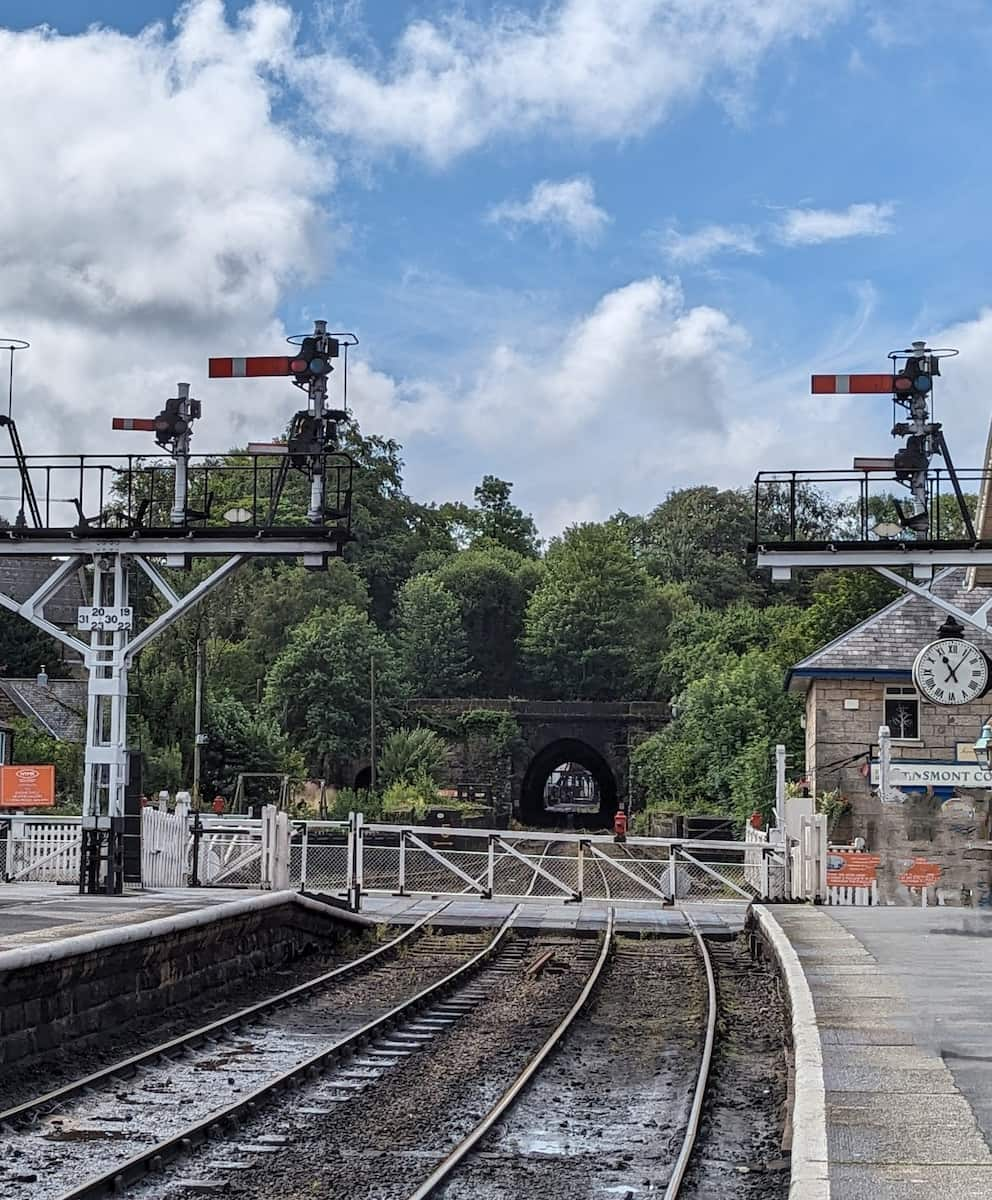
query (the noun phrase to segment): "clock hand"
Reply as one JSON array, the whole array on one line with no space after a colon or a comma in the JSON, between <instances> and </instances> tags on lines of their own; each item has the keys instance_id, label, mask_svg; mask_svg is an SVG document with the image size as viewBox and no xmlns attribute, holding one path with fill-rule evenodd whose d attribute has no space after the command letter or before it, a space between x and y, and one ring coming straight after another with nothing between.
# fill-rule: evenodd
<instances>
[{"instance_id":1,"label":"clock hand","mask_svg":"<svg viewBox=\"0 0 992 1200\"><path fill-rule=\"evenodd\" d=\"M964 656L952 667L948 658L946 655L942 655L942 660L948 671L948 677L946 681L947 682L953 681L958 683L956 672L957 668L960 666L964 659Z\"/></svg>"}]
</instances>

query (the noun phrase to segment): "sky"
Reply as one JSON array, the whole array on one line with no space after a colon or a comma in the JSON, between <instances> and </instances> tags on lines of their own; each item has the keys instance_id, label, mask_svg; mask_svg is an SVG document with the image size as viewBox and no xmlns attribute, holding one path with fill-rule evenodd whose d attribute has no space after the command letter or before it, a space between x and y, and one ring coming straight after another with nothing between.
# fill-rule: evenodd
<instances>
[{"instance_id":1,"label":"sky","mask_svg":"<svg viewBox=\"0 0 992 1200\"><path fill-rule=\"evenodd\" d=\"M317 317L360 338L350 362L349 402L363 430L402 442L407 489L420 500L467 499L484 473L513 481L515 497L548 537L574 522L651 509L676 487L748 485L760 469L850 467L853 454L892 454L891 408L885 397L810 397L810 372L884 371L888 352L921 337L962 350L941 379L935 402L958 465L979 465L990 415L984 368L992 332L989 115L992 10L984 0L944 0L938 28L921 0L447 0L229 1L0 0L0 337L32 342L16 359L14 411L28 453L142 453L151 435L110 432L110 416L154 416L182 379L204 405L193 448L204 453L281 433L300 396L284 381L208 381L208 355L273 354Z\"/></svg>"}]
</instances>

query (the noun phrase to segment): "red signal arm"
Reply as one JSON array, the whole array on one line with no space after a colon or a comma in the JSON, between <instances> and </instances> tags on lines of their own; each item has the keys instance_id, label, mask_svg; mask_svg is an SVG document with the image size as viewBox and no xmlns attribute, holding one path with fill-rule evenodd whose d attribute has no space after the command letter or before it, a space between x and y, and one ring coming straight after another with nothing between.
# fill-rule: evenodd
<instances>
[{"instance_id":1,"label":"red signal arm","mask_svg":"<svg viewBox=\"0 0 992 1200\"><path fill-rule=\"evenodd\" d=\"M290 366L293 359L286 356L255 356L245 357L209 358L208 363L208 378L242 378L291 375L295 373Z\"/></svg>"},{"instance_id":2,"label":"red signal arm","mask_svg":"<svg viewBox=\"0 0 992 1200\"><path fill-rule=\"evenodd\" d=\"M112 428L115 430L126 430L155 431L156 426L154 419L139 418L128 418L116 417L112 419Z\"/></svg>"},{"instance_id":3,"label":"red signal arm","mask_svg":"<svg viewBox=\"0 0 992 1200\"><path fill-rule=\"evenodd\" d=\"M811 380L811 394L891 394L895 391L893 374L846 374L844 375L812 375Z\"/></svg>"}]
</instances>

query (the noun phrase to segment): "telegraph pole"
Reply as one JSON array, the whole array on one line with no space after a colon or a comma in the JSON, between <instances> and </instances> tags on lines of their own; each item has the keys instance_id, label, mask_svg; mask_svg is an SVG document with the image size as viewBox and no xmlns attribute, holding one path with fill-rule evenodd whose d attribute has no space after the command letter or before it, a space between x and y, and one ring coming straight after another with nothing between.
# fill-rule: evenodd
<instances>
[{"instance_id":1,"label":"telegraph pole","mask_svg":"<svg viewBox=\"0 0 992 1200\"><path fill-rule=\"evenodd\" d=\"M370 654L370 791L374 793L376 786L376 743L375 682L375 671L374 654Z\"/></svg>"}]
</instances>

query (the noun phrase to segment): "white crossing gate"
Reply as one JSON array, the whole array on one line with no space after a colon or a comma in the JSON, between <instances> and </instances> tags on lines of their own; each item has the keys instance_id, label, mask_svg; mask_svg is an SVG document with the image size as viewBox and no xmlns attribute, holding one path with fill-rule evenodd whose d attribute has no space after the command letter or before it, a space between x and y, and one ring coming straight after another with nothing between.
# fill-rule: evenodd
<instances>
[{"instance_id":1,"label":"white crossing gate","mask_svg":"<svg viewBox=\"0 0 992 1200\"><path fill-rule=\"evenodd\" d=\"M27 818L13 817L8 822L4 863L4 880L8 882L44 882L67 883L78 881L80 868L79 862L81 839L79 819Z\"/></svg>"},{"instance_id":2,"label":"white crossing gate","mask_svg":"<svg viewBox=\"0 0 992 1200\"><path fill-rule=\"evenodd\" d=\"M188 884L190 839L188 807L184 804L177 804L174 813L147 806L141 812L141 884L146 887L180 888Z\"/></svg>"}]
</instances>

